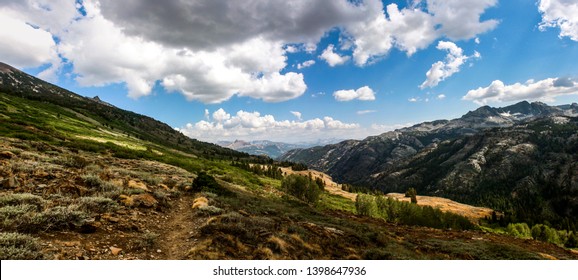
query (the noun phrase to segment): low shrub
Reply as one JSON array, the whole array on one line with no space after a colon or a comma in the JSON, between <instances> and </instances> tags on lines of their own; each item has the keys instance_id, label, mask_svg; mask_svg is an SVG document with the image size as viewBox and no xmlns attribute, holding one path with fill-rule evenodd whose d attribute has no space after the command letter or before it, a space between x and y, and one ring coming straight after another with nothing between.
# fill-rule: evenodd
<instances>
[{"instance_id":1,"label":"low shrub","mask_svg":"<svg viewBox=\"0 0 578 280\"><path fill-rule=\"evenodd\" d=\"M26 204L27 205L33 205L39 210L41 210L46 201L42 197L28 193L16 193L0 196L0 207L5 206L13 206Z\"/></svg>"},{"instance_id":2,"label":"low shrub","mask_svg":"<svg viewBox=\"0 0 578 280\"><path fill-rule=\"evenodd\" d=\"M78 206L73 205L69 206L56 206L38 214L33 217L31 223L32 228L26 228L30 231L45 230L43 231L54 230L59 230L77 228L85 224L88 216L85 212L78 210Z\"/></svg>"},{"instance_id":3,"label":"low shrub","mask_svg":"<svg viewBox=\"0 0 578 280\"><path fill-rule=\"evenodd\" d=\"M39 260L44 258L37 238L34 238L28 235L18 233L4 232L0 232L0 259L5 260Z\"/></svg>"},{"instance_id":4,"label":"low shrub","mask_svg":"<svg viewBox=\"0 0 578 280\"><path fill-rule=\"evenodd\" d=\"M154 247L156 243L158 238L161 235L154 233L150 232L142 234L138 239L136 239L133 243L133 248L136 249L149 249Z\"/></svg>"},{"instance_id":5,"label":"low shrub","mask_svg":"<svg viewBox=\"0 0 578 280\"><path fill-rule=\"evenodd\" d=\"M508 224L507 228L506 230L509 235L519 238L527 239L532 238L532 235L531 230L527 224L525 223L517 223L513 224Z\"/></svg>"},{"instance_id":6,"label":"low shrub","mask_svg":"<svg viewBox=\"0 0 578 280\"><path fill-rule=\"evenodd\" d=\"M202 215L209 216L213 216L222 214L224 211L223 209L213 206L209 205L205 205L205 206L198 207L198 213Z\"/></svg>"},{"instance_id":7,"label":"low shrub","mask_svg":"<svg viewBox=\"0 0 578 280\"><path fill-rule=\"evenodd\" d=\"M84 197L80 198L80 200L78 204L78 208L83 211L91 213L103 213L110 212L116 210L118 207L118 203L110 198L99 196L92 196L90 197Z\"/></svg>"}]
</instances>

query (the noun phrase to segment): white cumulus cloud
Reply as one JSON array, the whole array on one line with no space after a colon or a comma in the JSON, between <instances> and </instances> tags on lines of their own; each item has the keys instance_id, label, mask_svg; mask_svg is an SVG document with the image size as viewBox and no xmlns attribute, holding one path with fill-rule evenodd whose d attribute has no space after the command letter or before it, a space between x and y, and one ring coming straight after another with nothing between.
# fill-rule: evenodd
<instances>
[{"instance_id":1,"label":"white cumulus cloud","mask_svg":"<svg viewBox=\"0 0 578 280\"><path fill-rule=\"evenodd\" d=\"M334 98L338 101L349 101L357 99L358 100L367 101L371 101L375 100L375 93L371 88L367 86L362 86L364 87L359 88L356 90L351 89L349 90L339 90L334 92L333 94Z\"/></svg>"},{"instance_id":2,"label":"white cumulus cloud","mask_svg":"<svg viewBox=\"0 0 578 280\"><path fill-rule=\"evenodd\" d=\"M478 104L482 104L519 101L524 100L535 100L551 102L558 96L567 95L578 95L578 83L568 78L549 78L539 81L529 80L524 83L517 83L509 85L504 84L501 80L494 80L489 86L471 90L461 99L465 100L472 101Z\"/></svg>"},{"instance_id":3,"label":"white cumulus cloud","mask_svg":"<svg viewBox=\"0 0 578 280\"><path fill-rule=\"evenodd\" d=\"M19 56L9 55L14 58L20 57L21 62L13 59L12 63L31 67L49 63L58 69L60 56L73 66L76 81L82 86L104 86L116 83L125 83L130 97L137 98L151 94L152 88L158 80L169 91L179 92L189 100L196 100L207 103L217 103L225 101L236 95L245 96L270 102L280 102L301 96L307 88L302 74L292 72L280 73L286 66L285 42L267 39L259 34L223 45L214 44L209 48L176 47L176 45L160 40L153 40L141 34L128 32L122 21L115 22L106 17L102 10L102 1L83 1L82 6L87 15L81 15L76 9L74 1L54 1L39 8L33 1L10 5L0 9L0 14L15 15L14 17L1 17L3 21L15 18L16 22L9 22L11 26L21 27L31 36L20 36L20 41L16 40L4 28L0 33L0 40L14 42L34 48L29 49L2 44L13 52L28 52ZM57 45L52 39L52 35L60 39ZM180 36L191 37L185 33L179 31ZM68 11L58 13L49 11Z\"/></svg>"},{"instance_id":4,"label":"white cumulus cloud","mask_svg":"<svg viewBox=\"0 0 578 280\"><path fill-rule=\"evenodd\" d=\"M291 114L295 116L298 120L301 120L302 118L302 113L297 111L290 111Z\"/></svg>"},{"instance_id":5,"label":"white cumulus cloud","mask_svg":"<svg viewBox=\"0 0 578 280\"><path fill-rule=\"evenodd\" d=\"M376 0L366 0L363 6L367 10L367 15L363 20L355 21L346 25L345 32L351 36L354 45L353 58L357 65L363 66L387 55L393 47L406 52L409 56L419 50L426 48L437 39L445 36L453 40L461 40L473 38L477 35L494 29L499 21L492 19L481 21L481 16L487 9L496 5L498 0L436 0L418 1L408 7L399 9L396 3L389 4L384 9L382 1Z\"/></svg>"},{"instance_id":6,"label":"white cumulus cloud","mask_svg":"<svg viewBox=\"0 0 578 280\"><path fill-rule=\"evenodd\" d=\"M560 37L568 37L574 41L578 41L578 2L570 0L540 0L538 6L539 11L542 15L542 21L539 26L540 30L544 30L551 27L556 27L560 28Z\"/></svg>"},{"instance_id":7,"label":"white cumulus cloud","mask_svg":"<svg viewBox=\"0 0 578 280\"><path fill-rule=\"evenodd\" d=\"M299 69L307 68L315 64L316 62L313 60L308 60L306 61L298 64L297 67Z\"/></svg>"},{"instance_id":8,"label":"white cumulus cloud","mask_svg":"<svg viewBox=\"0 0 578 280\"><path fill-rule=\"evenodd\" d=\"M447 41L440 41L437 46L437 49L446 51L449 53L446 56L445 61L438 61L433 64L426 74L426 79L420 86L421 90L428 87L433 87L437 86L440 82L450 77L455 73L459 72L460 68L468 59L473 58L480 58L481 56L477 51L471 56L467 56L463 54L463 50L456 45L455 43Z\"/></svg>"},{"instance_id":9,"label":"white cumulus cloud","mask_svg":"<svg viewBox=\"0 0 578 280\"><path fill-rule=\"evenodd\" d=\"M333 44L330 44L322 53L319 57L327 62L329 66L333 67L339 65L341 65L348 61L351 58L348 56L342 56L334 52L335 48Z\"/></svg>"},{"instance_id":10,"label":"white cumulus cloud","mask_svg":"<svg viewBox=\"0 0 578 280\"><path fill-rule=\"evenodd\" d=\"M221 108L213 113L213 119L210 121L201 120L196 123L190 123L179 129L178 130L190 137L204 141L215 142L223 140L233 140L237 139L252 140L260 140L265 139L278 141L293 142L326 138L347 134L360 129L359 124L353 123L347 123L328 116L322 118L317 118L306 120L301 120L299 112L291 112L299 119L298 121L280 120L276 120L274 116L270 115L263 115L259 112L249 112L241 110L234 115L231 115Z\"/></svg>"},{"instance_id":11,"label":"white cumulus cloud","mask_svg":"<svg viewBox=\"0 0 578 280\"><path fill-rule=\"evenodd\" d=\"M449 38L453 40L457 40L474 38L478 34L483 33L493 29L500 23L494 19L489 19L481 22L480 18L487 8L495 6L499 0L427 0L427 9L433 16L433 23L440 26L439 32L444 34Z\"/></svg>"},{"instance_id":12,"label":"white cumulus cloud","mask_svg":"<svg viewBox=\"0 0 578 280\"><path fill-rule=\"evenodd\" d=\"M103 86L119 83L126 85L129 97L135 98L150 95L154 86L160 83L166 90L181 93L186 99L209 103L224 102L236 95L259 99L268 102L280 102L300 97L307 89L304 75L286 70L288 54L301 51L313 53L321 40L327 33L338 28L343 38L341 45L328 47L319 56L333 67L353 59L357 65L363 66L387 55L392 48L397 48L410 55L445 36L457 40L466 39L491 29L498 23L494 20L479 20L486 9L495 5L495 0L427 1L401 9L395 3L384 6L381 0L350 1L346 0L256 0L238 1L216 0L178 1L133 1L96 0L86 1L54 0L21 1L6 0L0 8L0 24L4 27L0 31L0 54L5 61L19 67L36 67L48 65L43 77L53 76L63 68L82 86ZM352 51L352 56L337 54L336 50ZM307 60L297 68L311 66L313 62ZM64 61L71 67L60 67ZM459 17L452 18L452 12Z\"/></svg>"}]
</instances>

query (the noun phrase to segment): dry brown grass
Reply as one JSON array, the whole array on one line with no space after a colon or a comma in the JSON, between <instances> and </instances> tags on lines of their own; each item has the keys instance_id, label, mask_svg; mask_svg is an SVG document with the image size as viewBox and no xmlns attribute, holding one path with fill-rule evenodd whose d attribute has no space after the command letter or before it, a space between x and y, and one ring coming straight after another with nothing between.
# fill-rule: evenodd
<instances>
[{"instance_id":1,"label":"dry brown grass","mask_svg":"<svg viewBox=\"0 0 578 280\"><path fill-rule=\"evenodd\" d=\"M418 205L425 206L430 206L434 208L438 208L442 211L446 212L450 212L461 215L473 221L477 221L484 218L491 217L493 210L489 208L473 206L456 202L452 200L444 198L427 196L417 196ZM385 196L394 198L398 200L403 201L410 202L410 198L400 193L390 193Z\"/></svg>"},{"instance_id":2,"label":"dry brown grass","mask_svg":"<svg viewBox=\"0 0 578 280\"><path fill-rule=\"evenodd\" d=\"M201 197L203 196L195 198L193 202L192 209L197 209L203 207L207 207L208 205L208 199L205 197Z\"/></svg>"}]
</instances>

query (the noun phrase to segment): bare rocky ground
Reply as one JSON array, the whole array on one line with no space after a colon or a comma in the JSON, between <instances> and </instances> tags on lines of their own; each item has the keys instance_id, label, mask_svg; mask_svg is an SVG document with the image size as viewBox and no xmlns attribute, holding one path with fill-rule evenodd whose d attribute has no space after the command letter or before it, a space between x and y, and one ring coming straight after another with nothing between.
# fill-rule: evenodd
<instances>
[{"instance_id":1,"label":"bare rocky ground","mask_svg":"<svg viewBox=\"0 0 578 280\"><path fill-rule=\"evenodd\" d=\"M179 168L154 161L130 160L66 149L36 142L23 142L5 138L0 140L0 200L30 194L36 200L40 199L38 213L45 213L58 207L80 211L87 222L80 225L63 224L25 217L19 221L18 217L4 211L2 231L28 233L39 238L45 258L54 259L179 259L184 258L187 248L194 247L196 230L205 218L195 217L191 208L193 196L184 192L196 175ZM3 205L27 204L23 201ZM4 206L3 210L12 210ZM71 216L69 212L62 214Z\"/></svg>"},{"instance_id":2,"label":"bare rocky ground","mask_svg":"<svg viewBox=\"0 0 578 280\"><path fill-rule=\"evenodd\" d=\"M236 197L218 199L208 194L192 194L187 191L196 175L180 168L154 161L121 159L106 155L78 151L37 142L0 138L0 233L17 232L37 238L38 251L43 259L93 260L104 259L112 260L223 259L361 259L373 258L398 259L456 259L505 258L578 259L578 253L550 244L475 231L458 231L402 226L341 211L326 211L321 214L308 206L288 200L283 207L273 200L261 200L258 195L223 181L219 182L238 192ZM284 195L274 188L265 186L259 194L279 199ZM219 206L207 209L215 212L199 211L199 204Z\"/></svg>"}]
</instances>

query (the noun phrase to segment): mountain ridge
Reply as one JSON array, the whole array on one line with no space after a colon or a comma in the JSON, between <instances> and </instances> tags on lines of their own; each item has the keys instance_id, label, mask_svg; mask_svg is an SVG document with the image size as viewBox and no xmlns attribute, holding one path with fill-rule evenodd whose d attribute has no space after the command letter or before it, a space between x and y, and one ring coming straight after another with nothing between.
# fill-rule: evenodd
<instances>
[{"instance_id":1,"label":"mountain ridge","mask_svg":"<svg viewBox=\"0 0 578 280\"><path fill-rule=\"evenodd\" d=\"M93 98L84 97L70 91L49 83L25 73L7 64L0 62L0 91L23 98L52 103L72 110L81 114L93 117L100 123L108 127L120 129L126 133L140 139L169 145L177 149L195 154L211 154L225 156L248 157L248 154L221 147L217 145L192 139L175 130L166 124L147 116L121 109L101 100L97 96Z\"/></svg>"},{"instance_id":2,"label":"mountain ridge","mask_svg":"<svg viewBox=\"0 0 578 280\"><path fill-rule=\"evenodd\" d=\"M548 220L565 226L576 227L575 223L567 221L578 220L578 158L578 112L576 104L552 106L537 102L521 102L502 108L483 106L456 119L427 122L359 140L349 140L328 146L291 150L279 159L302 163L330 175L337 181L356 185L362 189L389 192L404 192L410 187L415 187L420 194L445 197L460 202L478 206L484 206L506 212L512 219L532 223Z\"/></svg>"}]
</instances>

